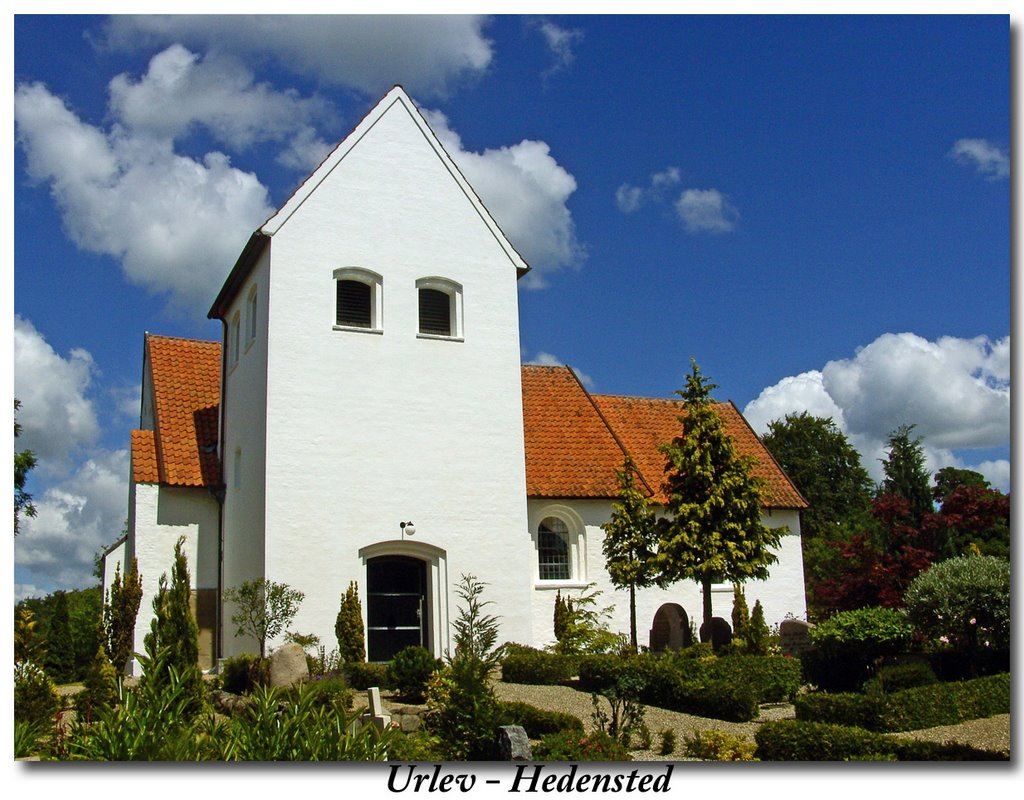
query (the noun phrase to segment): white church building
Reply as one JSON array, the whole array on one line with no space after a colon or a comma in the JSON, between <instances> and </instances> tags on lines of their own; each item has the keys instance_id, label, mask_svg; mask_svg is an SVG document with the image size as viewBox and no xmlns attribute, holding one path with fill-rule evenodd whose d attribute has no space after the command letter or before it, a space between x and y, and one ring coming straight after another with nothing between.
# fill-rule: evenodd
<instances>
[{"instance_id":1,"label":"white church building","mask_svg":"<svg viewBox=\"0 0 1024 800\"><path fill-rule=\"evenodd\" d=\"M490 612L500 616L501 640L541 646L551 643L554 593L578 595L591 582L603 592L598 604L615 606L610 629L628 632L628 594L611 586L602 555L603 529L618 491L614 472L630 454L651 497L660 498L664 459L657 449L680 431L677 401L591 394L568 367L521 366L517 282L529 269L445 151L407 94L397 86L380 101L273 216L252 234L208 313L224 323L221 343L145 335L140 427L132 432L128 533L105 557L105 588L117 564L137 559L144 593L136 628L135 649L141 649L160 575L170 571L174 544L185 536L204 669L221 658L257 650L255 642L237 637L221 592L256 577L281 582L306 594L290 630L317 635L330 650L341 596L352 580L358 582L370 661L383 661L408 644L421 644L440 657L452 644L452 623L458 612L457 582L468 573L485 583ZM746 585L749 604L760 598L769 624L806 613L800 535L802 498L732 404L717 406L739 450L752 456L769 489L763 522L786 529L769 580ZM677 644L689 617L701 618L698 584L688 582L637 593L638 632L642 644ZM731 585L715 586L714 614L730 618Z\"/></svg>"}]
</instances>

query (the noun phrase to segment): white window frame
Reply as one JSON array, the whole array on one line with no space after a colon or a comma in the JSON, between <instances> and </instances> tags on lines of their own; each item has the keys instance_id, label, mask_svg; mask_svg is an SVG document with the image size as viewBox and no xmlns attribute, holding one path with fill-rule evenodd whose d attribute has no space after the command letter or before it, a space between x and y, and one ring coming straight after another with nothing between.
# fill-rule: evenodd
<instances>
[{"instance_id":1,"label":"white window frame","mask_svg":"<svg viewBox=\"0 0 1024 800\"><path fill-rule=\"evenodd\" d=\"M535 586L539 588L557 588L580 589L585 588L588 584L586 527L582 519L576 511L565 505L547 505L532 516L531 533L533 548L533 570ZM540 579L539 547L540 541L540 525L549 518L554 518L562 522L566 530L564 534L568 548L569 572L569 579Z\"/></svg>"},{"instance_id":2,"label":"white window frame","mask_svg":"<svg viewBox=\"0 0 1024 800\"><path fill-rule=\"evenodd\" d=\"M426 339L458 341L464 341L463 310L463 286L454 280L438 276L428 276L416 280L415 284L417 292L417 318L416 322L417 338ZM420 289L431 289L443 292L449 296L450 310L451 332L447 335L421 333L418 312L419 293Z\"/></svg>"},{"instance_id":3,"label":"white window frame","mask_svg":"<svg viewBox=\"0 0 1024 800\"><path fill-rule=\"evenodd\" d=\"M333 282L335 287L333 309L333 330L338 331L383 334L383 279L381 275L368 269L360 267L343 267L333 270ZM370 304L370 327L337 325L337 283L343 280L360 282L369 286L371 291Z\"/></svg>"},{"instance_id":4,"label":"white window frame","mask_svg":"<svg viewBox=\"0 0 1024 800\"><path fill-rule=\"evenodd\" d=\"M258 286L254 285L248 293L246 307L247 311L246 324L246 349L248 349L256 339L257 332L258 312Z\"/></svg>"}]
</instances>

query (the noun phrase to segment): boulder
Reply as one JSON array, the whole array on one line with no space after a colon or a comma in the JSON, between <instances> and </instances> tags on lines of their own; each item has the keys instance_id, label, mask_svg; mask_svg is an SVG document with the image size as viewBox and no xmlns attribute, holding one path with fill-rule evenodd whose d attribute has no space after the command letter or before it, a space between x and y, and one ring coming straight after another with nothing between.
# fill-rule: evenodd
<instances>
[{"instance_id":1,"label":"boulder","mask_svg":"<svg viewBox=\"0 0 1024 800\"><path fill-rule=\"evenodd\" d=\"M270 656L270 685L274 687L290 687L309 678L308 667L304 650L299 644L291 643L275 649Z\"/></svg>"},{"instance_id":2,"label":"boulder","mask_svg":"<svg viewBox=\"0 0 1024 800\"><path fill-rule=\"evenodd\" d=\"M500 761L532 761L532 753L528 737L524 728L517 725L498 727L496 746L496 759Z\"/></svg>"}]
</instances>

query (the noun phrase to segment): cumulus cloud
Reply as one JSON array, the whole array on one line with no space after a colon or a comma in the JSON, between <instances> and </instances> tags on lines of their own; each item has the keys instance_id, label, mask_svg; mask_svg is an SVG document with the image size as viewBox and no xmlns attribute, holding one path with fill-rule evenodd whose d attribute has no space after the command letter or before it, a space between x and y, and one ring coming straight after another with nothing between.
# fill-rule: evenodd
<instances>
[{"instance_id":1,"label":"cumulus cloud","mask_svg":"<svg viewBox=\"0 0 1024 800\"><path fill-rule=\"evenodd\" d=\"M643 190L639 187L629 185L624 183L616 191L616 205L622 213L629 214L636 212L641 206L643 195Z\"/></svg>"},{"instance_id":2,"label":"cumulus cloud","mask_svg":"<svg viewBox=\"0 0 1024 800\"><path fill-rule=\"evenodd\" d=\"M904 424L915 424L914 435L922 437L930 471L946 466L965 467L964 458L955 451L1008 446L1010 426L1010 337L993 341L983 336L967 339L944 336L933 342L911 333L884 334L849 358L830 361L820 370L786 378L767 388L743 410L756 432L763 433L770 421L803 411L834 419L861 453L865 466L877 480L889 433ZM987 461L973 467L987 476L996 485L1008 488L1009 466L1005 461Z\"/></svg>"},{"instance_id":3,"label":"cumulus cloud","mask_svg":"<svg viewBox=\"0 0 1024 800\"><path fill-rule=\"evenodd\" d=\"M113 78L109 86L111 114L134 133L175 140L197 126L203 126L220 142L240 152L260 141L279 141L289 143L286 158L300 168L310 170L318 164L330 149L330 145L317 137L314 122L333 117L329 104L318 98L303 98L294 90L276 91L267 83L256 83L252 72L234 56L211 54L201 57L176 43L151 58L146 74L137 80L125 73Z\"/></svg>"},{"instance_id":4,"label":"cumulus cloud","mask_svg":"<svg viewBox=\"0 0 1024 800\"><path fill-rule=\"evenodd\" d=\"M734 229L740 215L724 195L718 189L687 189L680 196L675 205L676 211L689 233L701 232L724 233Z\"/></svg>"},{"instance_id":5,"label":"cumulus cloud","mask_svg":"<svg viewBox=\"0 0 1024 800\"><path fill-rule=\"evenodd\" d=\"M974 166L978 172L985 176L990 180L996 180L1009 177L1010 171L1010 161L1008 153L986 139L969 139L965 138L957 141L951 150L949 155L961 164Z\"/></svg>"},{"instance_id":6,"label":"cumulus cloud","mask_svg":"<svg viewBox=\"0 0 1024 800\"><path fill-rule=\"evenodd\" d=\"M542 36L555 60L553 65L545 73L545 77L571 65L575 59L573 48L583 37L583 31L578 29L566 29L549 20L542 20L538 26Z\"/></svg>"},{"instance_id":7,"label":"cumulus cloud","mask_svg":"<svg viewBox=\"0 0 1024 800\"><path fill-rule=\"evenodd\" d=\"M49 186L69 237L83 250L117 257L127 280L155 293L169 293L173 304L192 310L202 310L219 288L251 231L272 213L267 190L254 175L232 167L228 156L215 151L198 160L176 154L171 140L130 132L117 123L107 132L86 123L40 83L18 85L15 92L15 118L18 140L26 154L29 177Z\"/></svg>"},{"instance_id":8,"label":"cumulus cloud","mask_svg":"<svg viewBox=\"0 0 1024 800\"><path fill-rule=\"evenodd\" d=\"M532 268L521 283L530 288L540 288L547 285L548 276L558 269L578 266L585 256L585 250L576 238L575 225L567 202L577 185L574 177L551 156L549 147L544 141L524 140L517 144L476 153L464 149L460 137L451 129L447 117L439 111L425 110L424 115L438 138L509 239Z\"/></svg>"},{"instance_id":9,"label":"cumulus cloud","mask_svg":"<svg viewBox=\"0 0 1024 800\"><path fill-rule=\"evenodd\" d=\"M413 95L443 97L460 84L484 74L493 57L493 44L483 35L488 19L480 16L435 15L394 15L366 16L344 15L214 16L156 15L112 17L106 27L102 45L125 50L176 43L249 59L256 53L274 60L281 68L333 85L350 87L372 95L382 95L394 82L402 83Z\"/></svg>"},{"instance_id":10,"label":"cumulus cloud","mask_svg":"<svg viewBox=\"0 0 1024 800\"><path fill-rule=\"evenodd\" d=\"M566 366L564 362L556 356L544 351L539 351L533 359L525 362L527 365L546 366ZM590 376L573 367L570 367L582 384L589 389L594 389L594 381Z\"/></svg>"},{"instance_id":11,"label":"cumulus cloud","mask_svg":"<svg viewBox=\"0 0 1024 800\"><path fill-rule=\"evenodd\" d=\"M33 497L38 515L20 521L21 530L14 544L14 562L22 576L19 592L22 596L40 593L40 585L45 593L55 588L80 588L94 584L93 559L97 552L120 537L126 517L129 458L127 449L112 451L96 451L69 477Z\"/></svg>"},{"instance_id":12,"label":"cumulus cloud","mask_svg":"<svg viewBox=\"0 0 1024 800\"><path fill-rule=\"evenodd\" d=\"M92 356L85 349L75 348L65 357L58 354L31 322L15 314L13 338L14 395L22 403L17 418L22 430L16 444L19 450L30 449L37 455L39 473L56 474L67 469L72 455L98 437L99 427L93 403L86 395L96 371Z\"/></svg>"},{"instance_id":13,"label":"cumulus cloud","mask_svg":"<svg viewBox=\"0 0 1024 800\"><path fill-rule=\"evenodd\" d=\"M678 167L670 166L663 170L652 174L646 187L635 186L624 182L616 191L616 205L622 213L629 214L636 212L644 203L663 201L665 191L681 182L681 173Z\"/></svg>"}]
</instances>

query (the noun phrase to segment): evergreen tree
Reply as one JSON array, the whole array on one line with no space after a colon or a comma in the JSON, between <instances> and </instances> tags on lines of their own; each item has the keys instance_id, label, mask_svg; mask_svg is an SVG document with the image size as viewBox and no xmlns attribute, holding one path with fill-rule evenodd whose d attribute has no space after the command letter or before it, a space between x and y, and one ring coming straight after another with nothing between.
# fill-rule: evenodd
<instances>
[{"instance_id":1,"label":"evergreen tree","mask_svg":"<svg viewBox=\"0 0 1024 800\"><path fill-rule=\"evenodd\" d=\"M50 620L45 663L45 669L55 682L59 684L71 682L75 677L75 648L66 593L58 590L55 594L55 602L53 614Z\"/></svg>"},{"instance_id":2,"label":"evergreen tree","mask_svg":"<svg viewBox=\"0 0 1024 800\"><path fill-rule=\"evenodd\" d=\"M714 387L702 375L694 361L684 389L677 392L684 400L685 413L681 418L683 433L661 449L667 457L665 486L667 517L661 521L657 562L665 582L683 579L698 581L703 591L703 619L709 630L713 616L711 590L712 583L723 581L740 582L750 579L767 579L768 567L777 560L772 550L780 546L781 530L768 528L761 523L761 481L750 474L752 458L739 455L712 403L710 392Z\"/></svg>"},{"instance_id":3,"label":"evergreen tree","mask_svg":"<svg viewBox=\"0 0 1024 800\"><path fill-rule=\"evenodd\" d=\"M553 633L557 643L562 643L566 637L568 622L570 611L566 601L562 598L559 590L556 594L553 616Z\"/></svg>"},{"instance_id":4,"label":"evergreen tree","mask_svg":"<svg viewBox=\"0 0 1024 800\"><path fill-rule=\"evenodd\" d=\"M359 598L357 582L352 581L341 599L340 609L336 619L335 629L341 660L346 663L360 663L365 661L365 640L361 604Z\"/></svg>"},{"instance_id":5,"label":"evergreen tree","mask_svg":"<svg viewBox=\"0 0 1024 800\"><path fill-rule=\"evenodd\" d=\"M734 599L732 612L733 642L746 642L748 637L750 625L750 615L743 587L739 584L734 584Z\"/></svg>"},{"instance_id":6,"label":"evergreen tree","mask_svg":"<svg viewBox=\"0 0 1024 800\"><path fill-rule=\"evenodd\" d=\"M765 621L763 608L759 599L755 602L746 631L746 645L749 653L759 655L767 655L770 632Z\"/></svg>"},{"instance_id":7,"label":"evergreen tree","mask_svg":"<svg viewBox=\"0 0 1024 800\"><path fill-rule=\"evenodd\" d=\"M131 569L122 578L119 563L115 569L115 575L111 585L108 600L103 609L103 628L102 633L106 651L119 674L125 672L129 660L133 654L134 630L142 596L141 576L138 572L136 559L132 559Z\"/></svg>"},{"instance_id":8,"label":"evergreen tree","mask_svg":"<svg viewBox=\"0 0 1024 800\"><path fill-rule=\"evenodd\" d=\"M86 675L84 682L85 689L75 699L80 719L95 719L96 715L114 707L118 697L118 673L109 660L101 641Z\"/></svg>"},{"instance_id":9,"label":"evergreen tree","mask_svg":"<svg viewBox=\"0 0 1024 800\"><path fill-rule=\"evenodd\" d=\"M38 621L35 617L35 613L27 607L17 607L15 617L14 640L14 663L25 662L32 662L40 666L45 663L46 643L39 631Z\"/></svg>"},{"instance_id":10,"label":"evergreen tree","mask_svg":"<svg viewBox=\"0 0 1024 800\"><path fill-rule=\"evenodd\" d=\"M926 514L934 512L930 476L925 466L925 458L920 438L910 439L915 425L903 425L893 431L889 438L887 457L882 461L884 477L880 490L881 494L895 495L907 501L914 524L919 525Z\"/></svg>"},{"instance_id":11,"label":"evergreen tree","mask_svg":"<svg viewBox=\"0 0 1024 800\"><path fill-rule=\"evenodd\" d=\"M183 680L185 694L189 697L188 708L190 714L196 714L202 709L205 693L201 674L198 668L198 627L191 609L191 583L187 560L183 551L185 537L180 537L175 545L170 584L165 573L161 576L157 593L153 600L154 617L150 629L144 640L146 652L153 663L162 662L164 669L145 671L143 680L155 686L170 683L169 669L174 669ZM166 659L157 658L166 651Z\"/></svg>"},{"instance_id":12,"label":"evergreen tree","mask_svg":"<svg viewBox=\"0 0 1024 800\"><path fill-rule=\"evenodd\" d=\"M619 483L619 501L614 504L611 520L603 526L605 533L603 548L608 573L612 583L618 588L628 588L630 604L630 642L633 652L637 652L637 635L635 589L655 584L658 573L654 558L658 535L655 514L647 497L637 486L635 465L628 456L621 470L616 470L616 476Z\"/></svg>"}]
</instances>

